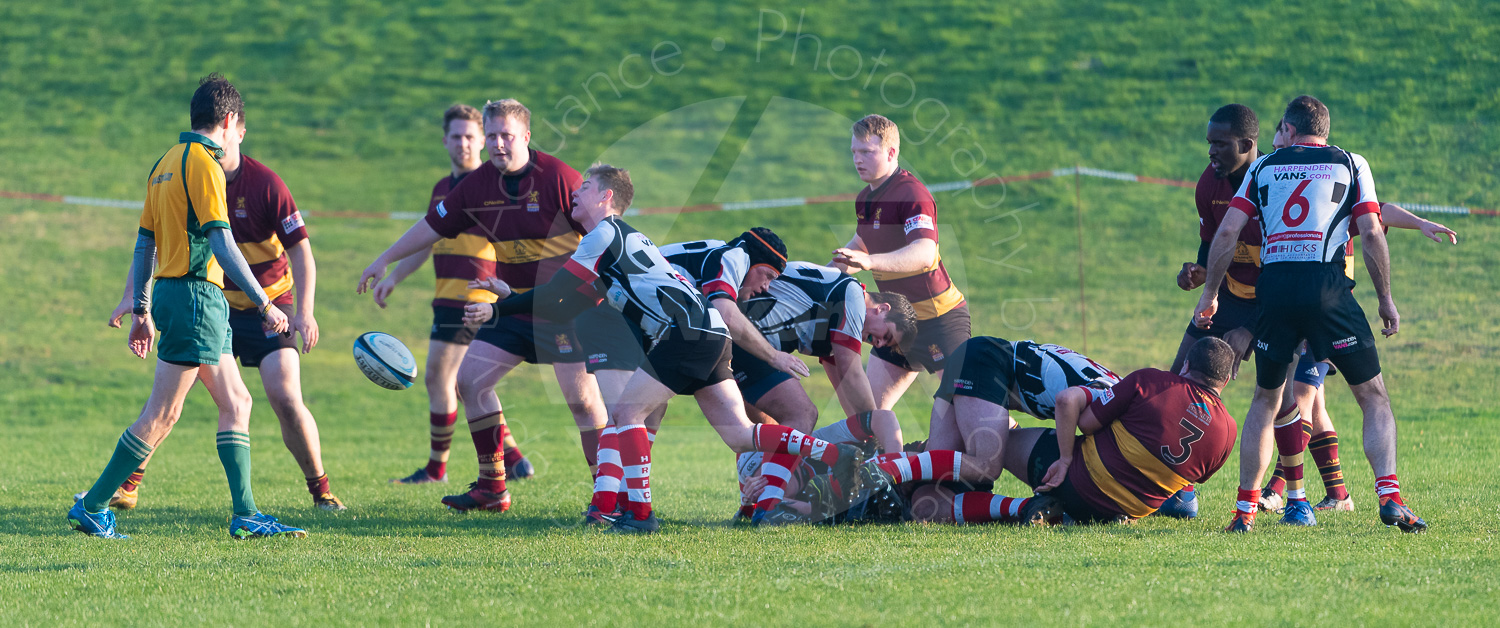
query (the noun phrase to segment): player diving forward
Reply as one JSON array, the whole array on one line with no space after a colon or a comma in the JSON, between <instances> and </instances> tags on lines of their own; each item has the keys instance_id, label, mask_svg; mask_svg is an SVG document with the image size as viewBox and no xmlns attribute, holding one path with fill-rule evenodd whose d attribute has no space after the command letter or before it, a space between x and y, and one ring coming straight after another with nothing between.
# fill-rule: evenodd
<instances>
[{"instance_id":1,"label":"player diving forward","mask_svg":"<svg viewBox=\"0 0 1500 628\"><path fill-rule=\"evenodd\" d=\"M467 305L466 323L481 324L497 318L533 312L552 320L567 322L603 299L620 310L647 341L646 361L631 377L620 399L609 410L616 427L627 498L612 529L628 533L652 533L660 528L653 511L650 489L651 446L646 434L645 419L675 395L694 395L703 413L728 446L738 452L790 453L817 459L832 468L835 476L855 488L858 450L850 445L834 445L780 425L753 425L745 415L742 398L730 379L730 335L716 309L706 303L701 293L668 263L651 241L618 218L633 198L633 188L627 171L600 163L589 169L574 198L573 216L588 232L562 271L532 291L514 296L502 280L481 282L503 299L496 303Z\"/></svg>"},{"instance_id":2,"label":"player diving forward","mask_svg":"<svg viewBox=\"0 0 1500 628\"><path fill-rule=\"evenodd\" d=\"M285 333L288 328L287 317L262 290L231 237L223 168L217 161L227 144L238 144L243 102L236 88L217 73L201 80L190 104L192 132L181 133L178 144L157 161L147 179L147 192L132 264L133 306L129 346L138 357L146 357L159 324L161 335L152 394L137 420L122 434L112 456L97 481L68 511L69 524L76 530L102 538L126 538L116 532L115 517L107 505L115 490L170 432L180 415L184 398L196 381L202 381L219 408L218 454L228 480L233 507L228 532L236 539L272 536L306 537L306 531L285 525L257 511L252 492L248 426L251 398L233 361L229 309L221 287L226 270L260 311L265 332ZM146 295L155 268L155 282Z\"/></svg>"},{"instance_id":3,"label":"player diving forward","mask_svg":"<svg viewBox=\"0 0 1500 628\"><path fill-rule=\"evenodd\" d=\"M302 353L308 353L318 343L318 326L314 316L316 268L305 223L286 185L276 173L262 163L240 153L239 147L247 131L242 117L236 128L229 131L237 140L224 143L219 161L226 179L225 200L231 208L229 219L230 231L260 288L290 320L290 331L302 334ZM325 510L342 511L346 508L332 492L322 461L318 425L303 400L296 339L291 333L279 334L262 331L262 315L246 292L226 278L225 297L230 307L229 323L233 331L232 352L245 368L257 368L271 406L280 423L283 441L303 473L315 506ZM123 510L136 507L149 456L120 486L110 500L110 506ZM114 328L133 308L133 277L127 277L124 296L108 322Z\"/></svg>"}]
</instances>

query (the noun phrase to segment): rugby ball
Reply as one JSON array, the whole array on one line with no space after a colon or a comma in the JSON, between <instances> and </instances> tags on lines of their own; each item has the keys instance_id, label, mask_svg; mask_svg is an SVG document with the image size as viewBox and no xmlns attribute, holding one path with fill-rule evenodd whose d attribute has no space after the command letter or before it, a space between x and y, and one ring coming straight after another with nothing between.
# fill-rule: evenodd
<instances>
[{"instance_id":1,"label":"rugby ball","mask_svg":"<svg viewBox=\"0 0 1500 628\"><path fill-rule=\"evenodd\" d=\"M395 337L385 333L372 331L359 336L353 345L353 353L356 363L362 372L369 380L382 387L393 390L402 390L412 386L417 375L417 369L414 357L405 345Z\"/></svg>"}]
</instances>

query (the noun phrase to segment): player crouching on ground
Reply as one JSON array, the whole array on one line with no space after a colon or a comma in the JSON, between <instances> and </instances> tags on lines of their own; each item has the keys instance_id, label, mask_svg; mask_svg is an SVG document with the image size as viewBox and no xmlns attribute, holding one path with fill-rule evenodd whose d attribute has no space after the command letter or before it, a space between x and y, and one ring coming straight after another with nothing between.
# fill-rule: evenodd
<instances>
[{"instance_id":1,"label":"player crouching on ground","mask_svg":"<svg viewBox=\"0 0 1500 628\"><path fill-rule=\"evenodd\" d=\"M1173 374L1153 369L1135 371L1107 390L1073 386L1058 394L1055 412L1057 428L1012 429L1005 443L1003 467L1037 491L1037 497L1017 499L982 491L953 493L937 485L922 486L912 495L911 517L920 521L971 523L1002 521L1037 524L1060 523L1063 513L1078 523L1129 521L1150 515L1165 501L1188 484L1206 481L1224 464L1233 449L1237 427L1218 396L1228 381L1236 355L1229 345L1216 337L1202 338L1191 347L1181 373ZM979 465L950 451L930 451L923 454L883 456L864 465L876 492L882 483L897 484L919 479L977 482L989 476Z\"/></svg>"},{"instance_id":2,"label":"player crouching on ground","mask_svg":"<svg viewBox=\"0 0 1500 628\"><path fill-rule=\"evenodd\" d=\"M470 304L466 309L466 324L483 324L500 317L531 313L556 321L569 321L604 299L620 310L648 342L647 362L634 372L621 398L609 410L610 418L618 428L619 451L624 473L627 500L612 528L619 533L654 533L660 525L653 512L650 489L651 445L646 436L645 419L675 395L694 395L708 420L729 447L738 452L790 453L819 459L850 487L856 486L858 449L849 445L836 446L782 425L753 425L746 416L738 389L730 382L730 335L717 311L707 304L699 291L667 262L652 242L619 218L633 198L633 188L627 171L600 163L590 168L574 197L573 215L587 233L562 271L536 289L514 296L502 280L475 282L503 298L495 304Z\"/></svg>"}]
</instances>

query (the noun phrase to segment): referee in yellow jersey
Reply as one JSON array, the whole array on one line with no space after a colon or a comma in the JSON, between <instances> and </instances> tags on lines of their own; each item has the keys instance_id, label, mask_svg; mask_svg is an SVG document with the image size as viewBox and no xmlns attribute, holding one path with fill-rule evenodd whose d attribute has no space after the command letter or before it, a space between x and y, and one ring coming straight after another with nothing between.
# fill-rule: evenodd
<instances>
[{"instance_id":1,"label":"referee in yellow jersey","mask_svg":"<svg viewBox=\"0 0 1500 628\"><path fill-rule=\"evenodd\" d=\"M95 484L70 510L67 517L74 529L101 538L127 538L115 531L115 516L106 506L116 487L164 440L178 419L185 396L196 380L202 381L219 408L217 450L227 476L233 504L229 532L236 539L273 536L306 537L306 531L281 524L256 509L251 488L248 424L252 400L232 357L228 306L222 290L224 273L246 292L260 310L266 331L287 332L288 320L259 287L231 235L226 202L225 175L217 159L230 143L238 144L241 136L234 132L243 117L243 102L236 88L217 72L203 78L190 103L192 132L182 133L177 144L158 160L147 178L147 195L131 268L135 295L129 347L144 359L159 326L158 360L152 393L139 418L123 433L107 466ZM155 283L148 296L154 266Z\"/></svg>"}]
</instances>

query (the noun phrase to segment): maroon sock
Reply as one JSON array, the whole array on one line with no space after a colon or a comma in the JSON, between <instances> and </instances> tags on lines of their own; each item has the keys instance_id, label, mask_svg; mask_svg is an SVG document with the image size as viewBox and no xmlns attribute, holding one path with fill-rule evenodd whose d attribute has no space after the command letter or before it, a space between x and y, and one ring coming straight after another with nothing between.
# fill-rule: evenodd
<instances>
[{"instance_id":1,"label":"maroon sock","mask_svg":"<svg viewBox=\"0 0 1500 628\"><path fill-rule=\"evenodd\" d=\"M599 441L603 428L594 428L596 429L580 430L581 448L583 451L587 465L591 468L591 474L597 474Z\"/></svg>"},{"instance_id":2,"label":"maroon sock","mask_svg":"<svg viewBox=\"0 0 1500 628\"><path fill-rule=\"evenodd\" d=\"M436 478L442 478L446 473L446 463L449 457L451 444L457 417L457 412L443 413L430 413L430 455L426 470L429 477Z\"/></svg>"},{"instance_id":3,"label":"maroon sock","mask_svg":"<svg viewBox=\"0 0 1500 628\"><path fill-rule=\"evenodd\" d=\"M503 452L504 462L507 467L516 465L524 457L518 446L513 447L507 445L503 445ZM502 443L511 440L512 436L507 424L501 424L501 433Z\"/></svg>"},{"instance_id":4,"label":"maroon sock","mask_svg":"<svg viewBox=\"0 0 1500 628\"><path fill-rule=\"evenodd\" d=\"M312 496L317 497L331 492L327 473L314 478L307 479L307 487Z\"/></svg>"},{"instance_id":5,"label":"maroon sock","mask_svg":"<svg viewBox=\"0 0 1500 628\"><path fill-rule=\"evenodd\" d=\"M138 467L118 488L124 492L132 492L138 489L143 480L145 471L145 467Z\"/></svg>"},{"instance_id":6,"label":"maroon sock","mask_svg":"<svg viewBox=\"0 0 1500 628\"><path fill-rule=\"evenodd\" d=\"M486 415L469 419L468 424L472 439L475 445L479 464L479 472L476 489L496 494L506 490L504 458L502 453L503 433L505 426L503 412L496 412Z\"/></svg>"},{"instance_id":7,"label":"maroon sock","mask_svg":"<svg viewBox=\"0 0 1500 628\"><path fill-rule=\"evenodd\" d=\"M1340 500L1349 498L1338 454L1338 436L1333 430L1315 435L1310 441L1309 449L1315 464L1319 471L1325 488L1326 496L1331 499Z\"/></svg>"}]
</instances>

